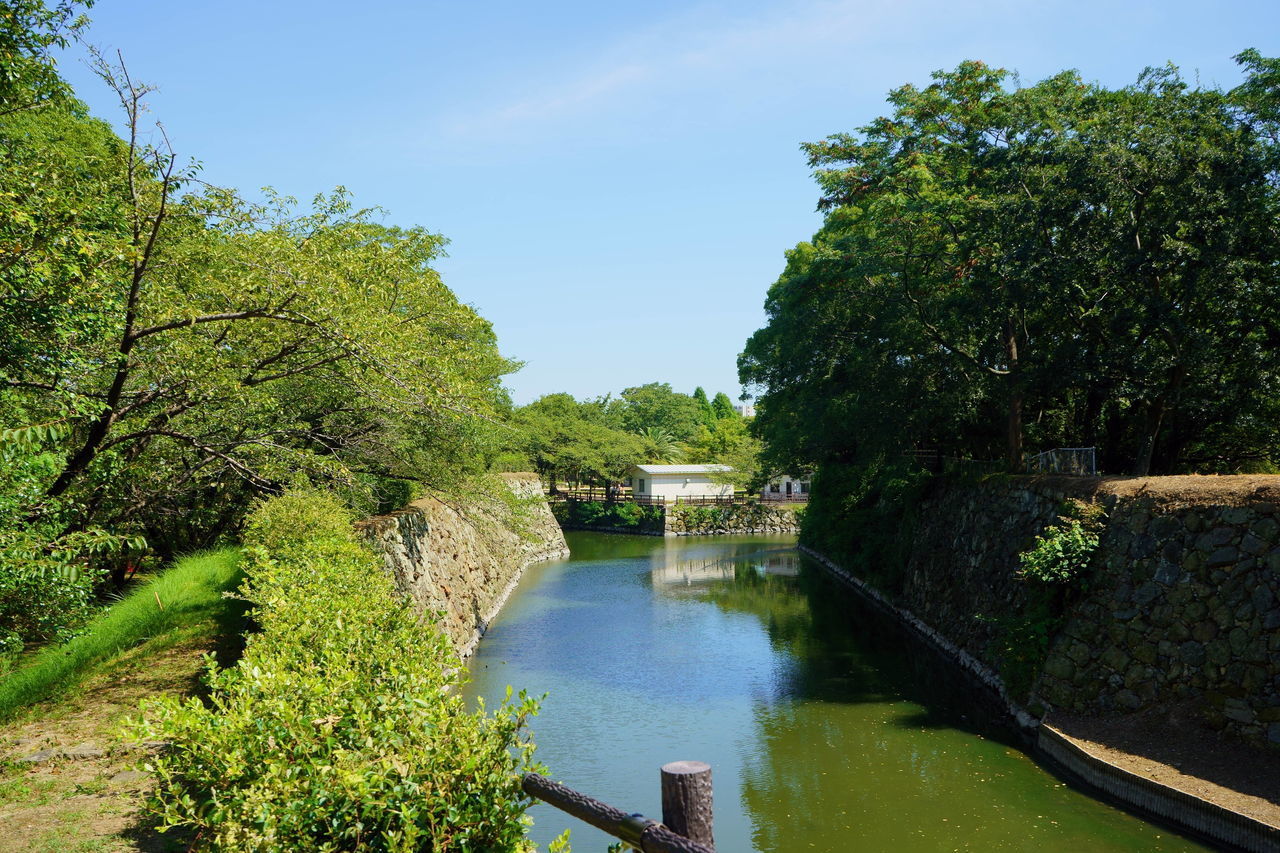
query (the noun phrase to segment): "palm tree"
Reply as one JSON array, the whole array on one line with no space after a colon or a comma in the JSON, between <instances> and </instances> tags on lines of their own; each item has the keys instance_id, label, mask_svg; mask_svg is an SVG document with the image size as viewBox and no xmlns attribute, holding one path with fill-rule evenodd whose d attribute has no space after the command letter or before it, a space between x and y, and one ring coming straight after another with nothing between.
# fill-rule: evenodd
<instances>
[{"instance_id":1,"label":"palm tree","mask_svg":"<svg viewBox=\"0 0 1280 853\"><path fill-rule=\"evenodd\" d=\"M641 440L646 460L656 463L678 463L684 460L685 453L684 448L670 432L660 427L647 427L637 433Z\"/></svg>"}]
</instances>

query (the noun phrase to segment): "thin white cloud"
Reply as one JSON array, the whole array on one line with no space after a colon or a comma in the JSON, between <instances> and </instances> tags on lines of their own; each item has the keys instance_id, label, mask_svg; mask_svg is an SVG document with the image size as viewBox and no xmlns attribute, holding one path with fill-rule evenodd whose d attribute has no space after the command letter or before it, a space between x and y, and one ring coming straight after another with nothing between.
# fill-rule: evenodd
<instances>
[{"instance_id":1,"label":"thin white cloud","mask_svg":"<svg viewBox=\"0 0 1280 853\"><path fill-rule=\"evenodd\" d=\"M881 0L824 0L793 3L748 20L708 20L706 13L679 16L612 43L575 69L524 97L484 107L444 121L448 134L462 137L514 130L534 124L563 121L673 84L686 88L710 83L724 73L771 67L858 42L893 8L900 17L902 6Z\"/></svg>"},{"instance_id":2,"label":"thin white cloud","mask_svg":"<svg viewBox=\"0 0 1280 853\"><path fill-rule=\"evenodd\" d=\"M603 100L617 91L630 85L641 83L652 76L654 70L652 66L641 64L630 64L569 81L566 85L542 93L535 97L502 106L489 114L487 124L511 124L558 115L588 106Z\"/></svg>"}]
</instances>

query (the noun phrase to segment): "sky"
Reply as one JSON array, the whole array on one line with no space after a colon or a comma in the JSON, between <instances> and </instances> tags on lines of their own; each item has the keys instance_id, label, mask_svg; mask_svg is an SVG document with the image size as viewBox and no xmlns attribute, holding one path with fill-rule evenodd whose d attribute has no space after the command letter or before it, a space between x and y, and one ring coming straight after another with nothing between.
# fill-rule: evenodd
<instances>
[{"instance_id":1,"label":"sky","mask_svg":"<svg viewBox=\"0 0 1280 853\"><path fill-rule=\"evenodd\" d=\"M885 93L904 83L927 84L930 72L973 58L1014 71L1028 85L1068 67L1110 87L1131 83L1145 66L1174 63L1203 84L1231 87L1241 79L1231 56L1251 46L1270 56L1280 52L1280 2L1091 0L825 0L705 2L360 2L97 0L87 41L122 55L133 77L153 85L149 119L162 122L178 154L202 162L204 179L255 195L264 185L304 200L344 185L361 205L383 207L387 224L425 226L452 241L438 267L447 284L494 325L503 354L525 362L506 382L518 404L558 390L589 398L653 381L739 396L735 359L752 332L763 324L765 292L782 270L785 251L818 230L817 190L799 145L866 124L886 111ZM62 71L97 116L117 121L119 108L74 47L60 59Z\"/></svg>"}]
</instances>

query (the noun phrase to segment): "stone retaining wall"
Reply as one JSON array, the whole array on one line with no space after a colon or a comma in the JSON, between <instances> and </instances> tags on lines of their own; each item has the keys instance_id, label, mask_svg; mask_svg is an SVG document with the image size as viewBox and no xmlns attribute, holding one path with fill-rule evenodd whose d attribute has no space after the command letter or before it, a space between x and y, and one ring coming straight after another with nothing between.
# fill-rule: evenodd
<instances>
[{"instance_id":1,"label":"stone retaining wall","mask_svg":"<svg viewBox=\"0 0 1280 853\"><path fill-rule=\"evenodd\" d=\"M599 502L562 501L553 506L554 514L563 529L659 536L714 535L735 535L765 533L799 533L798 516L793 509L781 509L761 504L747 503L728 506L675 504L669 505L603 504ZM635 525L619 525L620 509L628 509L638 518ZM602 515L601 509L612 509Z\"/></svg>"},{"instance_id":2,"label":"stone retaining wall","mask_svg":"<svg viewBox=\"0 0 1280 853\"><path fill-rule=\"evenodd\" d=\"M798 533L796 511L752 503L729 506L719 506L677 505L665 508L664 535L717 535L763 533Z\"/></svg>"},{"instance_id":3,"label":"stone retaining wall","mask_svg":"<svg viewBox=\"0 0 1280 853\"><path fill-rule=\"evenodd\" d=\"M1064 499L1101 503L1108 511L1088 591L1070 609L1062 630L1054 640L1034 693L1044 704L1091 715L1119 714L1180 700L1198 705L1211 725L1252 742L1280 742L1280 477L1194 477L1129 479L1041 478L1021 477L974 485L942 484L921 509L901 590L893 590L895 600L966 652L995 667L1000 625L1025 613L1028 586L1018 579L1018 555L1033 545L1035 536L1058 517Z\"/></svg>"},{"instance_id":4,"label":"stone retaining wall","mask_svg":"<svg viewBox=\"0 0 1280 853\"><path fill-rule=\"evenodd\" d=\"M1088 597L1077 605L1051 652L1038 690L1049 702L1072 711L1100 714L1130 711L1173 700L1196 700L1210 724L1250 740L1280 744L1280 525L1275 504L1241 495L1237 504L1181 505L1150 496L1115 501L1100 547L1102 568Z\"/></svg>"},{"instance_id":5,"label":"stone retaining wall","mask_svg":"<svg viewBox=\"0 0 1280 853\"><path fill-rule=\"evenodd\" d=\"M430 496L394 513L365 520L358 525L382 555L399 588L425 612L439 613L439 623L463 657L468 656L518 581L523 568L532 563L569 554L563 534L543 497L538 479L532 474L503 474L501 488L508 488L519 499L513 503L496 496L470 495L464 503Z\"/></svg>"}]
</instances>

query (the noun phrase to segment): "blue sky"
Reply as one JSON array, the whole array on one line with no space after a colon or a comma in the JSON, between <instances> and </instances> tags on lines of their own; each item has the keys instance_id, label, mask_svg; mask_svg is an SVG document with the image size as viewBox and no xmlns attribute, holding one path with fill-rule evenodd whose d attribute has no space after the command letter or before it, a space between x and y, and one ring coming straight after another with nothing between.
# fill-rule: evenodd
<instances>
[{"instance_id":1,"label":"blue sky","mask_svg":"<svg viewBox=\"0 0 1280 853\"><path fill-rule=\"evenodd\" d=\"M507 381L519 403L556 390L589 397L654 380L737 395L735 357L762 321L764 292L781 271L784 251L817 230L816 191L798 144L862 125L883 112L886 91L971 58L1015 70L1029 83L1067 67L1111 86L1129 83L1146 66L1172 61L1206 84L1234 85L1240 77L1230 57L1246 47L1280 53L1280 2L1166 2L867 0L606 3L594 2L221 2L181 3L99 0L88 39L123 54L133 76L159 87L149 102L180 154L201 160L208 180L252 192L265 184L302 199L344 184L362 204L386 207L389 223L423 225L450 238L450 256L438 265L448 285L494 323L504 353L528 363ZM62 69L97 115L116 119L110 98L72 51Z\"/></svg>"}]
</instances>

